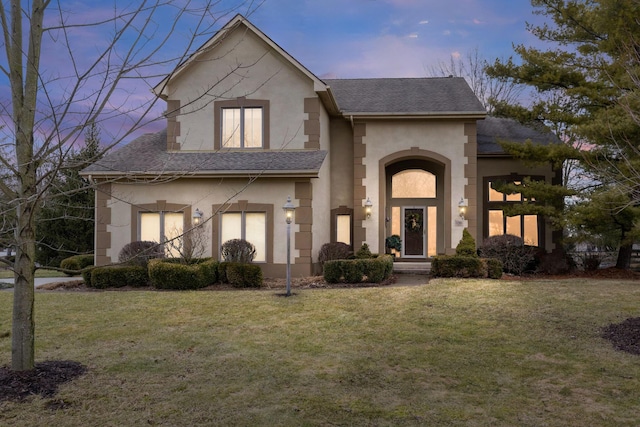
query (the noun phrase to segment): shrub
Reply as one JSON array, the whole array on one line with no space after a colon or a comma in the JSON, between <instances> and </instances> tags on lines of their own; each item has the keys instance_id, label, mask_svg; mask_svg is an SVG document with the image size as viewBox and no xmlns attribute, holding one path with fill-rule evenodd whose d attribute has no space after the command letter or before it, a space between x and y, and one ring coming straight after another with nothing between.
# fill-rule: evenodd
<instances>
[{"instance_id":1,"label":"shrub","mask_svg":"<svg viewBox=\"0 0 640 427\"><path fill-rule=\"evenodd\" d=\"M216 260L208 259L196 264L202 273L203 281L204 286L212 285L218 282L218 268L219 264Z\"/></svg>"},{"instance_id":2,"label":"shrub","mask_svg":"<svg viewBox=\"0 0 640 427\"><path fill-rule=\"evenodd\" d=\"M511 274L520 275L524 272L533 269L537 248L524 245L523 240L517 236L507 234L490 237L484 240L479 252L482 257L499 259L502 262L504 271Z\"/></svg>"},{"instance_id":3,"label":"shrub","mask_svg":"<svg viewBox=\"0 0 640 427\"><path fill-rule=\"evenodd\" d=\"M235 287L241 288L250 287L261 287L263 278L261 269L258 265L242 263L229 263L226 268L226 272L228 283Z\"/></svg>"},{"instance_id":4,"label":"shrub","mask_svg":"<svg viewBox=\"0 0 640 427\"><path fill-rule=\"evenodd\" d=\"M124 246L120 252L117 260L121 263L125 263L131 265L137 265L147 267L149 260L153 259L162 258L164 257L164 251L163 246L155 242L147 241L134 241Z\"/></svg>"},{"instance_id":5,"label":"shrub","mask_svg":"<svg viewBox=\"0 0 640 427\"><path fill-rule=\"evenodd\" d=\"M99 289L123 287L125 286L140 287L148 286L149 280L147 269L141 266L106 266L104 267L97 267L91 270L91 279L89 283L84 282L87 286Z\"/></svg>"},{"instance_id":6,"label":"shrub","mask_svg":"<svg viewBox=\"0 0 640 427\"><path fill-rule=\"evenodd\" d=\"M94 254L86 254L84 255L77 255L63 259L60 264L60 268L67 270L72 270L77 272L81 270L94 264ZM72 276L76 273L69 272L65 272L66 275Z\"/></svg>"},{"instance_id":7,"label":"shrub","mask_svg":"<svg viewBox=\"0 0 640 427\"><path fill-rule=\"evenodd\" d=\"M487 273L487 277L493 279L501 279L503 272L503 268L502 263L499 259L493 258L482 258L483 263L485 264Z\"/></svg>"},{"instance_id":8,"label":"shrub","mask_svg":"<svg viewBox=\"0 0 640 427\"><path fill-rule=\"evenodd\" d=\"M96 268L92 267L88 267L84 269L83 269L81 273L84 282L87 287L91 286L92 275L92 271Z\"/></svg>"},{"instance_id":9,"label":"shrub","mask_svg":"<svg viewBox=\"0 0 640 427\"><path fill-rule=\"evenodd\" d=\"M475 256L443 255L445 256L438 256L433 259L431 266L431 275L434 277L454 277L471 278L469 277L480 278L487 277L487 265L479 257Z\"/></svg>"},{"instance_id":10,"label":"shrub","mask_svg":"<svg viewBox=\"0 0 640 427\"><path fill-rule=\"evenodd\" d=\"M245 263L251 263L255 257L256 251L254 245L243 239L232 239L223 243L221 250L222 257L226 262Z\"/></svg>"},{"instance_id":11,"label":"shrub","mask_svg":"<svg viewBox=\"0 0 640 427\"><path fill-rule=\"evenodd\" d=\"M359 250L356 253L356 258L359 259L368 259L373 258L373 256L367 243L363 243Z\"/></svg>"},{"instance_id":12,"label":"shrub","mask_svg":"<svg viewBox=\"0 0 640 427\"><path fill-rule=\"evenodd\" d=\"M319 263L322 265L328 261L342 259L346 259L350 257L352 253L349 245L342 242L332 242L323 244L319 252L318 259Z\"/></svg>"},{"instance_id":13,"label":"shrub","mask_svg":"<svg viewBox=\"0 0 640 427\"><path fill-rule=\"evenodd\" d=\"M463 256L477 256L475 239L473 238L466 228L463 230L463 234L462 238L458 244L456 248L456 255Z\"/></svg>"},{"instance_id":14,"label":"shrub","mask_svg":"<svg viewBox=\"0 0 640 427\"><path fill-rule=\"evenodd\" d=\"M368 282L379 283L389 277L393 270L393 257L389 255L384 255L376 258L347 260L335 260L327 261L323 267L323 275L325 280L329 283L337 283L342 281L348 283L361 283L365 277Z\"/></svg>"},{"instance_id":15,"label":"shrub","mask_svg":"<svg viewBox=\"0 0 640 427\"><path fill-rule=\"evenodd\" d=\"M543 253L538 254L537 259L538 263L537 267L537 271L543 274L548 274L552 275L561 274L565 274L573 270L576 266L575 262L571 256L562 249L558 249L550 253Z\"/></svg>"},{"instance_id":16,"label":"shrub","mask_svg":"<svg viewBox=\"0 0 640 427\"><path fill-rule=\"evenodd\" d=\"M164 260L155 260L149 263L149 274L152 285L158 289L187 290L199 289L206 286L203 270L201 269L199 264L191 265L168 262L164 262Z\"/></svg>"}]
</instances>

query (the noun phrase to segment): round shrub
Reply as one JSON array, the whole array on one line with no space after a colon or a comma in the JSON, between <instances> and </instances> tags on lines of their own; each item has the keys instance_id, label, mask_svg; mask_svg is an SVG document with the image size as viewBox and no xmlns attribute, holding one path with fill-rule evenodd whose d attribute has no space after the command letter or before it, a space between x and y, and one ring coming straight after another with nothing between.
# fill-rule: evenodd
<instances>
[{"instance_id":1,"label":"round shrub","mask_svg":"<svg viewBox=\"0 0 640 427\"><path fill-rule=\"evenodd\" d=\"M506 234L490 237L484 240L479 252L482 257L499 259L502 262L504 271L511 274L520 275L524 272L532 268L537 249L531 246L526 246L520 237Z\"/></svg>"},{"instance_id":2,"label":"round shrub","mask_svg":"<svg viewBox=\"0 0 640 427\"><path fill-rule=\"evenodd\" d=\"M318 257L318 261L322 266L328 261L342 259L348 259L352 254L350 246L342 242L332 242L323 244L319 252Z\"/></svg>"},{"instance_id":3,"label":"round shrub","mask_svg":"<svg viewBox=\"0 0 640 427\"><path fill-rule=\"evenodd\" d=\"M71 270L77 272L81 270L94 264L94 254L86 254L84 255L77 255L63 259L60 264L60 268L67 270ZM77 273L71 272L65 272L66 275L71 276L75 275Z\"/></svg>"},{"instance_id":4,"label":"round shrub","mask_svg":"<svg viewBox=\"0 0 640 427\"><path fill-rule=\"evenodd\" d=\"M150 241L134 241L124 246L120 252L117 260L121 263L125 263L131 265L137 265L146 267L150 259L164 258L164 250L161 244Z\"/></svg>"},{"instance_id":5,"label":"round shrub","mask_svg":"<svg viewBox=\"0 0 640 427\"><path fill-rule=\"evenodd\" d=\"M221 250L222 257L226 262L245 263L251 263L255 257L256 253L254 245L243 239L232 239L223 243Z\"/></svg>"}]
</instances>

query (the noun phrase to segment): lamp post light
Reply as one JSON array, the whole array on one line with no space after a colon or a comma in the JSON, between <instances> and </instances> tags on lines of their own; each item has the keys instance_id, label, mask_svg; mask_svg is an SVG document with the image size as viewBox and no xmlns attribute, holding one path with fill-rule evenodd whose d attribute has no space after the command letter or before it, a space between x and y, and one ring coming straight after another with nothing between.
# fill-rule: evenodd
<instances>
[{"instance_id":1,"label":"lamp post light","mask_svg":"<svg viewBox=\"0 0 640 427\"><path fill-rule=\"evenodd\" d=\"M287 226L287 249L286 256L287 260L286 275L286 297L291 296L291 283L290 260L290 233L291 223L294 215L295 207L291 201L290 196L288 196L287 201L283 207L285 214Z\"/></svg>"}]
</instances>

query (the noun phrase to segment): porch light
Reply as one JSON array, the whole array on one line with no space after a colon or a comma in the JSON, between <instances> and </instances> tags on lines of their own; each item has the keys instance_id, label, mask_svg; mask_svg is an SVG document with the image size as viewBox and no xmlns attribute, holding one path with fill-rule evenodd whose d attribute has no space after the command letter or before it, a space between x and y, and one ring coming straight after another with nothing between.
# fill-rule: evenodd
<instances>
[{"instance_id":1,"label":"porch light","mask_svg":"<svg viewBox=\"0 0 640 427\"><path fill-rule=\"evenodd\" d=\"M194 226L198 226L201 224L203 216L203 212L201 212L197 207L193 215L193 222Z\"/></svg>"},{"instance_id":2,"label":"porch light","mask_svg":"<svg viewBox=\"0 0 640 427\"><path fill-rule=\"evenodd\" d=\"M459 201L458 206L459 214L460 218L464 220L465 218L467 207L467 205L464 199L465 198L461 198L460 203Z\"/></svg>"},{"instance_id":3,"label":"porch light","mask_svg":"<svg viewBox=\"0 0 640 427\"><path fill-rule=\"evenodd\" d=\"M373 205L369 198L367 196L367 199L364 205L366 219L368 219L371 217L372 211L372 207Z\"/></svg>"},{"instance_id":4,"label":"porch light","mask_svg":"<svg viewBox=\"0 0 640 427\"><path fill-rule=\"evenodd\" d=\"M291 224L295 211L295 207L291 201L290 196L288 196L287 201L283 207L285 214L287 226L287 248L286 257L287 261L286 274L286 297L291 296L291 281L290 258L290 232Z\"/></svg>"}]
</instances>

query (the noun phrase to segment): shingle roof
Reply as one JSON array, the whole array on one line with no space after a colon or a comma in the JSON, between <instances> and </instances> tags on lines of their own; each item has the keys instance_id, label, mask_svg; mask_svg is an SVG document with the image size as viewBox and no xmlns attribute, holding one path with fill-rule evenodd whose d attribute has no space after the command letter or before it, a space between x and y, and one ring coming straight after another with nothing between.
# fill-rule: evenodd
<instances>
[{"instance_id":1,"label":"shingle roof","mask_svg":"<svg viewBox=\"0 0 640 427\"><path fill-rule=\"evenodd\" d=\"M204 175L264 173L266 175L280 174L293 175L317 175L327 153L323 150L256 151L181 152L166 152L167 134L165 129L161 132L145 134L123 147L84 169L82 173L86 175L111 174L115 175L130 174L164 174L179 173L183 175Z\"/></svg>"},{"instance_id":2,"label":"shingle roof","mask_svg":"<svg viewBox=\"0 0 640 427\"><path fill-rule=\"evenodd\" d=\"M530 126L524 125L514 119L491 117L487 117L483 120L477 121L477 132L478 154L505 154L502 148L498 143L500 140L523 143L529 140L536 144L545 145L560 142L556 135L549 131L543 131Z\"/></svg>"},{"instance_id":3,"label":"shingle roof","mask_svg":"<svg viewBox=\"0 0 640 427\"><path fill-rule=\"evenodd\" d=\"M325 79L325 83L330 87L343 114L354 113L424 114L453 113L462 113L485 114L485 109L463 78L454 77L444 78L384 78L362 79Z\"/></svg>"}]
</instances>

